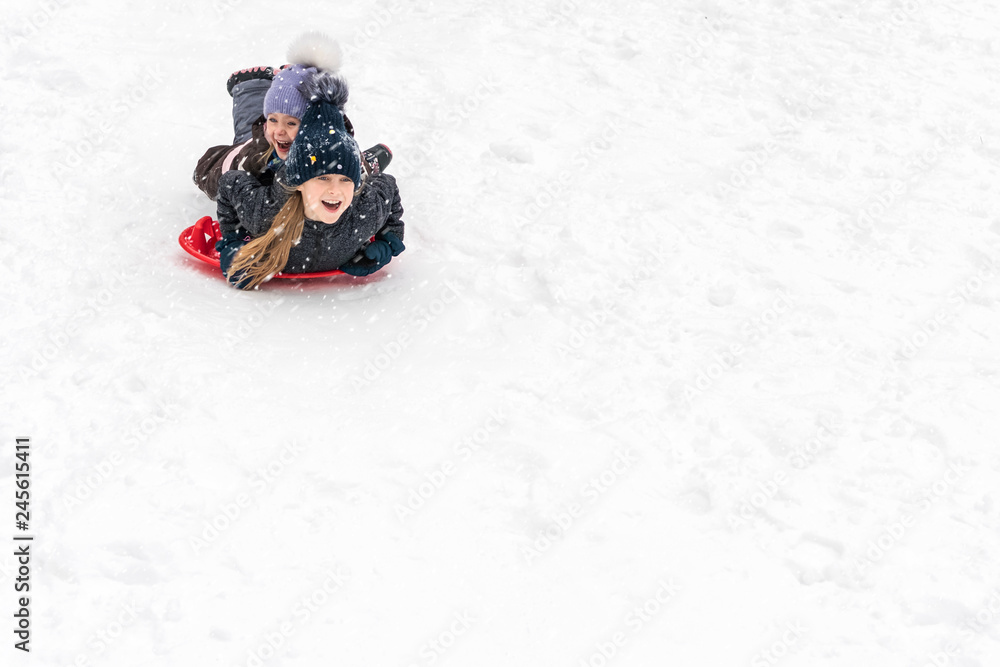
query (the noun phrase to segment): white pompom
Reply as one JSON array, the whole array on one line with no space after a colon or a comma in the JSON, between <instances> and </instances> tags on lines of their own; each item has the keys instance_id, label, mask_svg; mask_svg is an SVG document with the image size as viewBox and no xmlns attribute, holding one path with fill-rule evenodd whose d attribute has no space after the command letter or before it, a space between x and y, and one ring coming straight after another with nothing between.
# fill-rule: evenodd
<instances>
[{"instance_id":1,"label":"white pompom","mask_svg":"<svg viewBox=\"0 0 1000 667\"><path fill-rule=\"evenodd\" d=\"M316 67L323 71L336 72L341 67L342 52L339 43L321 32L308 32L301 35L292 42L287 53L288 63L306 66Z\"/></svg>"}]
</instances>

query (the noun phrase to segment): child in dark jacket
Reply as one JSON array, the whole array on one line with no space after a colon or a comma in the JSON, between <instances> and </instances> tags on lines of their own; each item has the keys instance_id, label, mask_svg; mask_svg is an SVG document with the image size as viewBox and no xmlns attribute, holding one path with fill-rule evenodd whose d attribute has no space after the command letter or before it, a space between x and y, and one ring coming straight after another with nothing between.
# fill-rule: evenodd
<instances>
[{"instance_id":1,"label":"child in dark jacket","mask_svg":"<svg viewBox=\"0 0 1000 667\"><path fill-rule=\"evenodd\" d=\"M298 130L301 117L309 103L297 90L306 75L322 71L334 73L339 69L341 60L339 44L320 33L305 33L290 45L287 56L290 63L276 71L270 67L254 67L234 72L227 83L227 89L233 99L234 140L232 144L212 147L199 160L193 176L195 184L213 200L217 197L218 183L223 173L238 169L252 174L263 184L270 184L276 171L287 157L289 148ZM345 115L345 126L352 137L355 130ZM365 152L379 151L377 147Z\"/></svg>"},{"instance_id":2,"label":"child in dark jacket","mask_svg":"<svg viewBox=\"0 0 1000 667\"><path fill-rule=\"evenodd\" d=\"M263 186L252 174L233 170L222 175L218 187L218 218L224 238L216 245L220 253L222 270L231 283L242 289L252 289L277 273L303 273L339 269L356 277L376 272L406 248L402 242L404 230L403 211L394 177L385 173L370 174L365 181L361 152L345 126L343 108L348 96L347 83L329 73L315 72L306 74L298 91L310 102L286 160L271 184Z\"/></svg>"}]
</instances>

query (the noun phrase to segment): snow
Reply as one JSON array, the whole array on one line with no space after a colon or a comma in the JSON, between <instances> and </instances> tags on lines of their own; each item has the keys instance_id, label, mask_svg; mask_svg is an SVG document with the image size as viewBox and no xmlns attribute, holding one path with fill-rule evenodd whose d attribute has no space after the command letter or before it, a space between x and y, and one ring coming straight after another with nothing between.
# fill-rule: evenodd
<instances>
[{"instance_id":1,"label":"snow","mask_svg":"<svg viewBox=\"0 0 1000 667\"><path fill-rule=\"evenodd\" d=\"M256 0L146 4L53 1L6 6L0 39L5 75L0 82L0 280L2 373L0 491L13 529L14 437L32 439L32 664L39 665L679 665L987 667L1000 661L999 355L1000 239L997 178L998 16L989 3L751 1L430 3L384 2L266 4ZM407 249L381 276L272 282L253 294L234 291L179 249L178 233L214 208L190 182L202 150L232 138L226 78L235 68L282 63L287 44L306 29L323 29L340 38L359 142L390 145L406 211ZM15 604L13 547L0 556L0 598L8 620Z\"/></svg>"}]
</instances>

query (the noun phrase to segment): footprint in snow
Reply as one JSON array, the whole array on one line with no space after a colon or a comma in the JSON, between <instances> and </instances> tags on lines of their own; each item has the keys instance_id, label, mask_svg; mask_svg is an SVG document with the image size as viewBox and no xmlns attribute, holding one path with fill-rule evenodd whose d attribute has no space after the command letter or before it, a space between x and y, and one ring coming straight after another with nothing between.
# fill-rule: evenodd
<instances>
[{"instance_id":1,"label":"footprint in snow","mask_svg":"<svg viewBox=\"0 0 1000 667\"><path fill-rule=\"evenodd\" d=\"M736 291L735 286L729 285L727 286L716 286L709 290L708 299L711 304L719 307L732 305Z\"/></svg>"},{"instance_id":2,"label":"footprint in snow","mask_svg":"<svg viewBox=\"0 0 1000 667\"><path fill-rule=\"evenodd\" d=\"M804 234L800 228L792 225L780 223L774 223L768 228L767 233L769 237L773 238L789 240L797 240L803 238Z\"/></svg>"},{"instance_id":3,"label":"footprint in snow","mask_svg":"<svg viewBox=\"0 0 1000 667\"><path fill-rule=\"evenodd\" d=\"M789 548L786 558L786 562L803 584L811 584L830 579L832 575L832 569L840 560L846 551L842 543L812 534L804 534L799 542Z\"/></svg>"},{"instance_id":4,"label":"footprint in snow","mask_svg":"<svg viewBox=\"0 0 1000 667\"><path fill-rule=\"evenodd\" d=\"M530 164L534 162L533 154L529 146L512 142L494 142L490 144L490 151L496 156L511 162L526 164Z\"/></svg>"}]
</instances>

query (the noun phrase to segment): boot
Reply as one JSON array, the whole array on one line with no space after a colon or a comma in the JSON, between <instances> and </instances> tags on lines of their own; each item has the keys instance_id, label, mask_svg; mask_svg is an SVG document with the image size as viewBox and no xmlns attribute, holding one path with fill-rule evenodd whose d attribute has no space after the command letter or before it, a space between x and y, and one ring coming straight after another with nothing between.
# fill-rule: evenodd
<instances>
[{"instance_id":1,"label":"boot","mask_svg":"<svg viewBox=\"0 0 1000 667\"><path fill-rule=\"evenodd\" d=\"M239 83L250 80L257 79L273 80L274 69L271 67L263 67L259 66L236 71L230 76L227 82L227 92L232 96L234 87Z\"/></svg>"},{"instance_id":2,"label":"boot","mask_svg":"<svg viewBox=\"0 0 1000 667\"><path fill-rule=\"evenodd\" d=\"M391 161L392 157L392 151L384 144L379 144L362 152L362 165L368 177L373 177L377 176L384 171Z\"/></svg>"}]
</instances>

